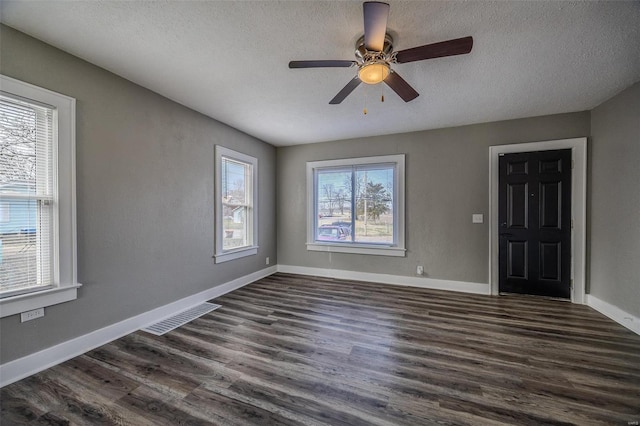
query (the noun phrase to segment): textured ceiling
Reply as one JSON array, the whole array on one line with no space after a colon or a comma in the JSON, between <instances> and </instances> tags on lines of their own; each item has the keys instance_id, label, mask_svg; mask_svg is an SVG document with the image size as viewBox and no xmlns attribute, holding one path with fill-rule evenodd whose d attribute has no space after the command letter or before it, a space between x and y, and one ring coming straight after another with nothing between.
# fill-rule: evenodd
<instances>
[{"instance_id":1,"label":"textured ceiling","mask_svg":"<svg viewBox=\"0 0 640 426\"><path fill-rule=\"evenodd\" d=\"M341 105L328 105L329 100L357 73L354 68L288 70L289 60L318 59L354 59L354 45L363 32L362 1L254 1L148 2L84 1L76 2L2 1L0 13L2 22L265 141L278 146L412 131L591 109L640 79L640 2L604 2L536 1L462 2L392 1L387 31L394 37L395 50L466 36L474 36L474 49L467 55L394 65L394 69L420 93L420 97L407 104L385 86L385 103L380 102L381 86L360 85Z\"/></svg>"}]
</instances>

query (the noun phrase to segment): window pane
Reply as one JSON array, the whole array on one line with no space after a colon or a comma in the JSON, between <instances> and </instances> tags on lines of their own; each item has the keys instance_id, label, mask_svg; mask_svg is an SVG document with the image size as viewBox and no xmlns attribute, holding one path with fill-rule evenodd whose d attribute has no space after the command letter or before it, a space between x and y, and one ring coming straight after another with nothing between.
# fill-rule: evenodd
<instances>
[{"instance_id":1,"label":"window pane","mask_svg":"<svg viewBox=\"0 0 640 426\"><path fill-rule=\"evenodd\" d=\"M222 183L222 202L227 204L240 205L247 205L249 202L246 187L247 178L250 172L250 165L241 163L227 158L223 158Z\"/></svg>"},{"instance_id":2,"label":"window pane","mask_svg":"<svg viewBox=\"0 0 640 426\"><path fill-rule=\"evenodd\" d=\"M51 203L29 199L4 199L3 203L9 212L10 220L0 223L0 291L5 296L37 287L51 285L50 255L51 251L51 239L47 230L51 228L50 223L52 213Z\"/></svg>"},{"instance_id":3,"label":"window pane","mask_svg":"<svg viewBox=\"0 0 640 426\"><path fill-rule=\"evenodd\" d=\"M395 242L393 234L394 228L393 218L394 168L392 164L372 167L357 168L355 172L355 196L356 194L354 241L368 243L382 243L391 244Z\"/></svg>"},{"instance_id":4,"label":"window pane","mask_svg":"<svg viewBox=\"0 0 640 426\"><path fill-rule=\"evenodd\" d=\"M247 228L248 207L242 206L231 206L223 204L223 210L225 214L223 221L223 250L231 250L249 245Z\"/></svg>"},{"instance_id":5,"label":"window pane","mask_svg":"<svg viewBox=\"0 0 640 426\"><path fill-rule=\"evenodd\" d=\"M317 196L316 209L317 226L316 231L316 240L321 241L352 242L351 232L352 226L352 173L351 169L346 170L342 169L324 170L318 171L316 178L316 192Z\"/></svg>"},{"instance_id":6,"label":"window pane","mask_svg":"<svg viewBox=\"0 0 640 426\"><path fill-rule=\"evenodd\" d=\"M0 106L0 182L2 186L0 190L3 194L12 193L35 193L36 171L36 151L37 113L33 108L15 103L3 97Z\"/></svg>"}]
</instances>

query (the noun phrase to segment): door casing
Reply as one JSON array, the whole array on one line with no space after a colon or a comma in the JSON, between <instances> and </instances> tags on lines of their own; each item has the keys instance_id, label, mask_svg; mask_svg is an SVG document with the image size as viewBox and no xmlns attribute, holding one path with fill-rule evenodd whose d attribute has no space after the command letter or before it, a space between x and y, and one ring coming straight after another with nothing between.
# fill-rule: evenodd
<instances>
[{"instance_id":1,"label":"door casing","mask_svg":"<svg viewBox=\"0 0 640 426\"><path fill-rule=\"evenodd\" d=\"M498 225L498 189L499 177L498 158L501 153L510 153L564 149L572 149L572 188L571 199L573 227L572 232L571 275L572 281L571 302L581 304L586 303L585 297L586 289L586 229L587 137L579 138L494 146L489 147L489 279L492 295L498 295L499 274Z\"/></svg>"}]
</instances>

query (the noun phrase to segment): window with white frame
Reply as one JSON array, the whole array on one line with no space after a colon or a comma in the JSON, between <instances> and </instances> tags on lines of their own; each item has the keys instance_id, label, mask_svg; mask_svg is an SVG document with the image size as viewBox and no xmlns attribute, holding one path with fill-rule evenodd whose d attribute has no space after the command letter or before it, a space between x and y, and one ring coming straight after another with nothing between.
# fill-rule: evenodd
<instances>
[{"instance_id":1,"label":"window with white frame","mask_svg":"<svg viewBox=\"0 0 640 426\"><path fill-rule=\"evenodd\" d=\"M307 249L314 251L325 251L394 256L404 256L404 155L383 156L309 162L307 164L308 216Z\"/></svg>"},{"instance_id":2,"label":"window with white frame","mask_svg":"<svg viewBox=\"0 0 640 426\"><path fill-rule=\"evenodd\" d=\"M216 195L216 250L215 259L217 263L257 254L257 237L257 159L221 146L216 146L216 177L215 181Z\"/></svg>"},{"instance_id":3,"label":"window with white frame","mask_svg":"<svg viewBox=\"0 0 640 426\"><path fill-rule=\"evenodd\" d=\"M4 76L0 76L0 202L2 213L0 224L0 313L2 317L75 299L77 295L75 205L75 99Z\"/></svg>"}]
</instances>

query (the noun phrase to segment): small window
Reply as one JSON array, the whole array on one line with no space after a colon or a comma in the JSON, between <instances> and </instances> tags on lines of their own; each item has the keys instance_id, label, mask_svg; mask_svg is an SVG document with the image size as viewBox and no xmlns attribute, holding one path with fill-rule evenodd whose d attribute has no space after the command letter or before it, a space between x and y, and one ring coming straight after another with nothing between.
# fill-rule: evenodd
<instances>
[{"instance_id":1,"label":"small window","mask_svg":"<svg viewBox=\"0 0 640 426\"><path fill-rule=\"evenodd\" d=\"M75 299L79 285L76 280L75 181L75 99L4 76L0 76L2 90L0 95L0 304L2 317Z\"/></svg>"},{"instance_id":2,"label":"small window","mask_svg":"<svg viewBox=\"0 0 640 426\"><path fill-rule=\"evenodd\" d=\"M215 258L217 263L256 254L257 248L257 159L253 157L216 145L216 251Z\"/></svg>"},{"instance_id":3,"label":"small window","mask_svg":"<svg viewBox=\"0 0 640 426\"><path fill-rule=\"evenodd\" d=\"M309 162L307 168L309 209L307 246L309 250L397 256L404 256L404 155L388 156Z\"/></svg>"}]
</instances>

